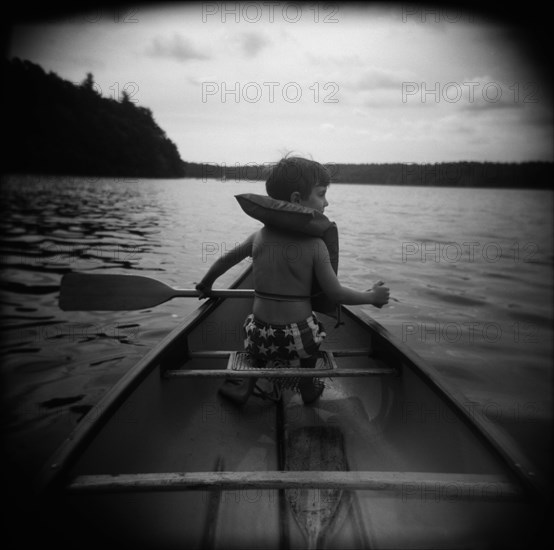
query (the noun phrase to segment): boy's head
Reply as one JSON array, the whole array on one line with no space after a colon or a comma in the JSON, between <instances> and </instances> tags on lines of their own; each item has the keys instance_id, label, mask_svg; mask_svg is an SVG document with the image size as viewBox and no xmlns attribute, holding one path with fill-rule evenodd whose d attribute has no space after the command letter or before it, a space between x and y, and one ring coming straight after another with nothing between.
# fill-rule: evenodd
<instances>
[{"instance_id":1,"label":"boy's head","mask_svg":"<svg viewBox=\"0 0 554 550\"><path fill-rule=\"evenodd\" d=\"M278 162L275 166L271 168L271 172L266 182L266 191L269 196L275 199L291 201L291 196L295 193L299 194L301 200L307 200L315 187L322 187L327 188L330 183L330 175L327 169L319 163L299 157L285 157Z\"/></svg>"}]
</instances>

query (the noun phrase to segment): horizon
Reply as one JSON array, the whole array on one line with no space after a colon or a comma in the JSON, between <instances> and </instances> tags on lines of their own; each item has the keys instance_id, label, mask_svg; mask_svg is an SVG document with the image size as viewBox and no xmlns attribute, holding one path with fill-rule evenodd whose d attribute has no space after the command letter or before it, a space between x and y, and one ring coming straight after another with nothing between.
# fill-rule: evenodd
<instances>
[{"instance_id":1,"label":"horizon","mask_svg":"<svg viewBox=\"0 0 554 550\"><path fill-rule=\"evenodd\" d=\"M91 72L101 96L118 99L124 90L135 105L150 109L157 124L176 145L183 162L232 166L271 164L289 152L328 164L404 164L553 162L554 138L550 82L524 44L526 30L463 8L426 8L392 4L374 4L369 6L278 4L249 2L236 4L234 10L225 3L174 5L139 4L137 8L109 7L13 25L7 56L26 59L77 85Z\"/></svg>"}]
</instances>

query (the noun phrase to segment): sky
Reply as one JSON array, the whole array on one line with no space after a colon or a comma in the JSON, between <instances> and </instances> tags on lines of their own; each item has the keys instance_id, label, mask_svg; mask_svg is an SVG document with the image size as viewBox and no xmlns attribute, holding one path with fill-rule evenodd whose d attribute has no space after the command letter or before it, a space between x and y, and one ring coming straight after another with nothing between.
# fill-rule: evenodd
<instances>
[{"instance_id":1,"label":"sky","mask_svg":"<svg viewBox=\"0 0 554 550\"><path fill-rule=\"evenodd\" d=\"M403 4L304 4L268 2L201 3L143 4L93 9L14 25L7 56L30 60L72 82L80 83L90 71L102 96L119 98L124 89L136 105L149 108L160 127L176 145L183 160L227 165L272 163L289 151L326 163L361 163L481 161L512 162L553 160L552 86L524 44L527 37L517 28L464 7L434 8Z\"/></svg>"}]
</instances>

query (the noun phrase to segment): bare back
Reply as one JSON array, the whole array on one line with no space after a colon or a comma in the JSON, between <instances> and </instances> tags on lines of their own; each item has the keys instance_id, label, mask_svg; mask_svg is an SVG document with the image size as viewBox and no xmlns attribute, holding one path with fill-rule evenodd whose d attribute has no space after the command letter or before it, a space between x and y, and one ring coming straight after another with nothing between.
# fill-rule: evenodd
<instances>
[{"instance_id":1,"label":"bare back","mask_svg":"<svg viewBox=\"0 0 554 550\"><path fill-rule=\"evenodd\" d=\"M286 324L299 321L308 317L312 312L310 300L305 298L310 296L314 269L314 255L318 238L305 236L278 230L265 226L254 237L252 250L254 285L256 291L278 295L286 295L304 297L304 299L283 301L256 296L254 301L253 312L256 317L265 322L275 324Z\"/></svg>"}]
</instances>

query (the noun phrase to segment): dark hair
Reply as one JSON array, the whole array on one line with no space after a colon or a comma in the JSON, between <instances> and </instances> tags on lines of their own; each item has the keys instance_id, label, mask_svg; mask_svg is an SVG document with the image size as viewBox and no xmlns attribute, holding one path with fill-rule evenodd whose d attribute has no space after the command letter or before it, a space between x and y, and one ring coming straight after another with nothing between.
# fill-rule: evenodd
<instances>
[{"instance_id":1,"label":"dark hair","mask_svg":"<svg viewBox=\"0 0 554 550\"><path fill-rule=\"evenodd\" d=\"M285 157L270 169L270 174L266 182L266 191L269 196L275 199L290 201L291 194L296 191L300 193L302 199L307 199L315 186L323 186L327 187L330 183L330 175L327 169L320 163L299 157Z\"/></svg>"}]
</instances>

